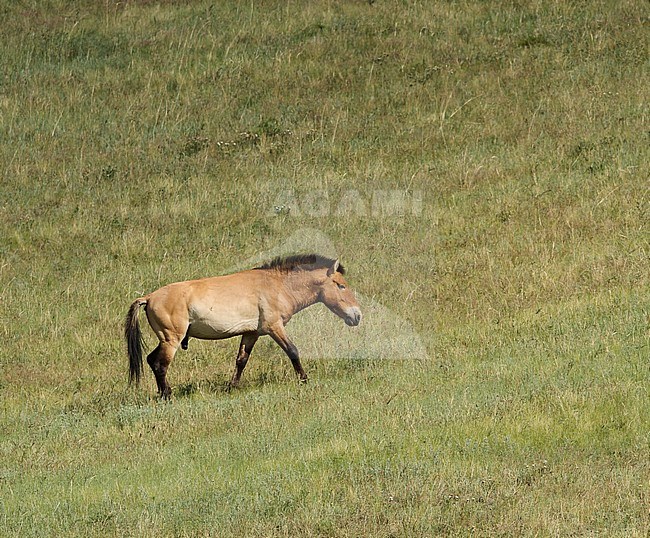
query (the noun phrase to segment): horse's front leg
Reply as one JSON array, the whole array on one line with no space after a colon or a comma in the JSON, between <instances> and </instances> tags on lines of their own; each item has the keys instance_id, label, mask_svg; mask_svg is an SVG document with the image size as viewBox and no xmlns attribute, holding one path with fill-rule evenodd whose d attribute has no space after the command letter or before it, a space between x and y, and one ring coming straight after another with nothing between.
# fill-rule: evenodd
<instances>
[{"instance_id":1,"label":"horse's front leg","mask_svg":"<svg viewBox=\"0 0 650 538\"><path fill-rule=\"evenodd\" d=\"M248 361L248 359L259 336L255 333L247 333L242 336L236 361L236 368L230 383L230 388L235 388L239 383L243 371Z\"/></svg>"},{"instance_id":2,"label":"horse's front leg","mask_svg":"<svg viewBox=\"0 0 650 538\"><path fill-rule=\"evenodd\" d=\"M299 353L297 348L289 338L283 324L279 323L270 328L269 334L273 339L283 350L287 355L291 361L293 367L302 382L306 382L308 378L302 367L299 357Z\"/></svg>"}]
</instances>

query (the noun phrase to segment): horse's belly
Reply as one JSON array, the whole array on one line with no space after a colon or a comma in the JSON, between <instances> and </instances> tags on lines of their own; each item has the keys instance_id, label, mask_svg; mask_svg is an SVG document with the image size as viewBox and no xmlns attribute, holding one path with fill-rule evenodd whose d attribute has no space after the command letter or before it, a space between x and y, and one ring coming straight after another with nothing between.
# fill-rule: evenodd
<instances>
[{"instance_id":1,"label":"horse's belly","mask_svg":"<svg viewBox=\"0 0 650 538\"><path fill-rule=\"evenodd\" d=\"M191 321L188 333L192 337L202 339L223 339L249 332L253 332L257 330L258 326L258 319L244 319L234 320L214 318L203 318Z\"/></svg>"}]
</instances>

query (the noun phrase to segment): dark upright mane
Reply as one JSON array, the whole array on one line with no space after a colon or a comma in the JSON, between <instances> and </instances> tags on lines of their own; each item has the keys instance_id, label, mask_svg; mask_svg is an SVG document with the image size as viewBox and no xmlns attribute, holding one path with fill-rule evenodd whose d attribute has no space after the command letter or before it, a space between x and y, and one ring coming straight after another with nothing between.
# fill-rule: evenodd
<instances>
[{"instance_id":1,"label":"dark upright mane","mask_svg":"<svg viewBox=\"0 0 650 538\"><path fill-rule=\"evenodd\" d=\"M274 269L280 271L289 271L300 268L302 266L310 266L309 269L326 268L332 267L336 260L316 254L301 254L283 257L277 257L270 261L254 269ZM337 270L340 274L345 274L345 269L340 263Z\"/></svg>"}]
</instances>

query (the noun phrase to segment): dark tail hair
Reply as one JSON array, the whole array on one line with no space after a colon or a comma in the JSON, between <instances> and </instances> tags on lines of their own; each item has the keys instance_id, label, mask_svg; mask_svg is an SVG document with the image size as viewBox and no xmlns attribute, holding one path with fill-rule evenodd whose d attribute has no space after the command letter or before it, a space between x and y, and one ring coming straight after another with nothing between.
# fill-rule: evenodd
<instances>
[{"instance_id":1,"label":"dark tail hair","mask_svg":"<svg viewBox=\"0 0 650 538\"><path fill-rule=\"evenodd\" d=\"M132 303L127 314L125 322L124 333L127 345L129 360L129 382L131 385L134 381L138 385L142 376L143 366L143 362L142 358L143 352L143 339L139 323L138 316L140 307L147 304L147 298L140 298Z\"/></svg>"}]
</instances>

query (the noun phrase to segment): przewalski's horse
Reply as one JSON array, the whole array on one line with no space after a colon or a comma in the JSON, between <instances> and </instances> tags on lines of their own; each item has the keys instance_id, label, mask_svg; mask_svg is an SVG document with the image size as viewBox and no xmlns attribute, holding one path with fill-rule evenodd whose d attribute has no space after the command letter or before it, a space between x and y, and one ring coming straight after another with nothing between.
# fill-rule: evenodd
<instances>
[{"instance_id":1,"label":"przewalski's horse","mask_svg":"<svg viewBox=\"0 0 650 538\"><path fill-rule=\"evenodd\" d=\"M358 325L361 319L361 312L354 294L349 288L343 276L344 268L338 261L314 254L308 254L275 259L257 268L227 275L170 284L134 301L127 314L125 327L130 369L130 382L139 383L143 371L142 350L143 344L138 317L140 307L144 306L149 323L159 340L158 346L148 355L147 360L155 376L159 393L165 399L172 394L166 379L167 370L179 346L187 349L189 338L216 340L242 336L236 361L236 368L230 383L233 388L238 384L254 345L260 336L269 335L285 351L301 381L308 380L301 364L298 351L287 335L285 327L294 314L320 301L352 327Z\"/></svg>"}]
</instances>

